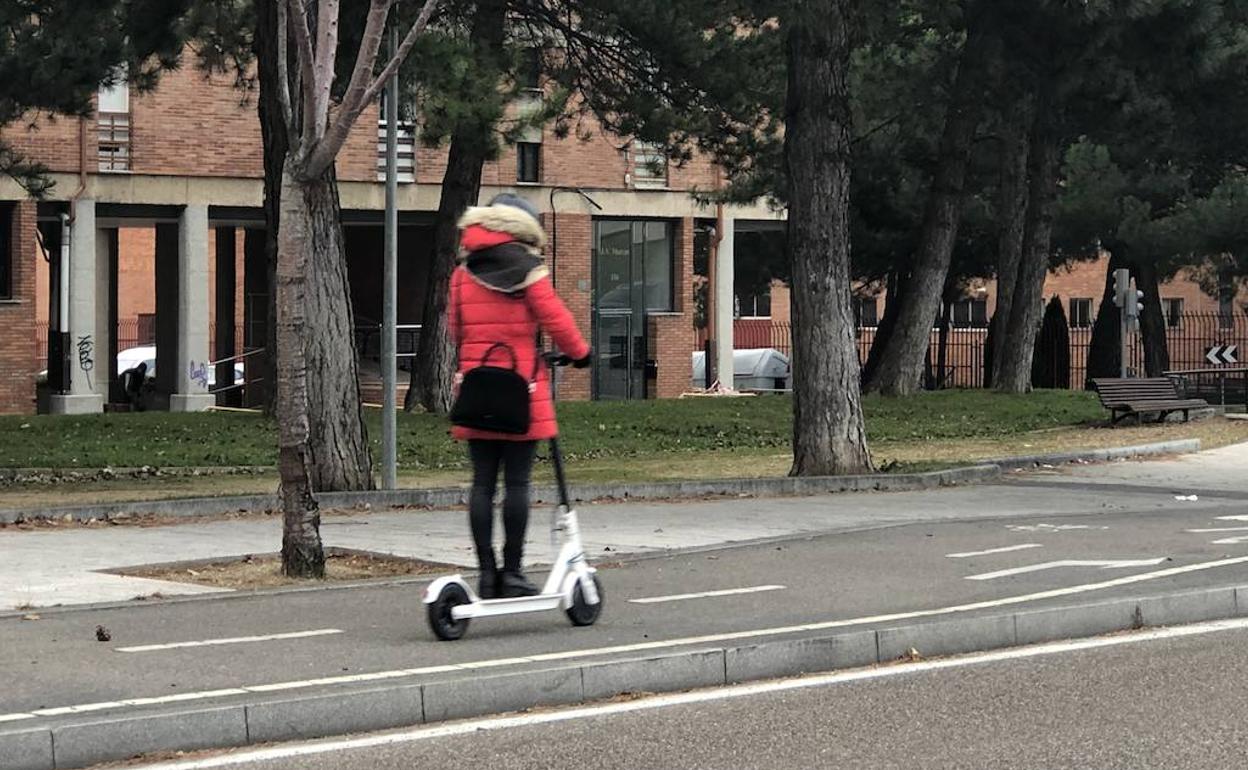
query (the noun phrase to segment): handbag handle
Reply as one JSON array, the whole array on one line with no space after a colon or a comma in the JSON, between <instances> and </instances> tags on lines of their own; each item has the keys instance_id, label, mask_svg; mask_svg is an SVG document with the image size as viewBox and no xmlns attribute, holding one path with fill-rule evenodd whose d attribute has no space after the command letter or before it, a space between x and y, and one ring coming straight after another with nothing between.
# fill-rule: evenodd
<instances>
[{"instance_id":1,"label":"handbag handle","mask_svg":"<svg viewBox=\"0 0 1248 770\"><path fill-rule=\"evenodd\" d=\"M503 342L496 342L488 348L481 360L480 366L486 366L490 358L497 349L501 348L506 351L511 360L511 370L516 371L518 367L517 358L515 352L510 346Z\"/></svg>"}]
</instances>

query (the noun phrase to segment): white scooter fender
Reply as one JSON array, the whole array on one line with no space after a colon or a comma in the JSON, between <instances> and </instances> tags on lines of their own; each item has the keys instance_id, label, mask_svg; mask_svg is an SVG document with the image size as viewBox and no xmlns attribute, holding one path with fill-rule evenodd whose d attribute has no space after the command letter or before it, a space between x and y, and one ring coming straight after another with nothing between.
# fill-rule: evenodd
<instances>
[{"instance_id":1,"label":"white scooter fender","mask_svg":"<svg viewBox=\"0 0 1248 770\"><path fill-rule=\"evenodd\" d=\"M435 602L441 593L443 589L449 585L457 584L463 588L469 598L471 603L476 603L479 599L467 582L463 579L461 575L455 575L445 576L438 578L429 584L426 589L422 600L424 604L431 604Z\"/></svg>"}]
</instances>

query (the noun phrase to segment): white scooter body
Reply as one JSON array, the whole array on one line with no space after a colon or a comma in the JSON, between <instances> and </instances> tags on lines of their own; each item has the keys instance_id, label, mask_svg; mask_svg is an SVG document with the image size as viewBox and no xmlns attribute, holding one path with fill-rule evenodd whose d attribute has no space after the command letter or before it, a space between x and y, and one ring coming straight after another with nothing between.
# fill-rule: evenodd
<instances>
[{"instance_id":1,"label":"white scooter body","mask_svg":"<svg viewBox=\"0 0 1248 770\"><path fill-rule=\"evenodd\" d=\"M558 609L567 610L573 606L575 590L579 582L585 603L592 606L601 603L594 577L596 570L587 563L581 541L576 511L561 504L556 513L553 531L561 535L562 545L541 593L535 596L484 600L479 597L468 581L458 574L440 578L432 582L426 590L422 601L427 605L434 604L449 585L459 585L469 597L469 603L455 605L451 610L451 616L456 620L545 611Z\"/></svg>"}]
</instances>

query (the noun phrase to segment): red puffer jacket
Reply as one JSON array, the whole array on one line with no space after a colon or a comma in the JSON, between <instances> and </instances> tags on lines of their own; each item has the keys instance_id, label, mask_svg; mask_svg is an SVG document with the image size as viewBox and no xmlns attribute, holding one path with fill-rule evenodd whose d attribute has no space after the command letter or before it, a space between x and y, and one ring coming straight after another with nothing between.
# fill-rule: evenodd
<instances>
[{"instance_id":1,"label":"red puffer jacket","mask_svg":"<svg viewBox=\"0 0 1248 770\"><path fill-rule=\"evenodd\" d=\"M517 371L527 379L532 379L536 367L536 386L530 394L531 422L529 433L522 435L500 434L457 426L452 427L452 435L457 439L543 440L555 437L558 431L550 390L547 366L538 363L536 337L539 327L551 337L560 351L574 359L582 359L589 355L590 348L579 332L571 314L556 294L551 280L545 275L517 293L505 293L488 287L477 281L465 266L459 266L452 275L448 313L451 337L459 346L459 374L483 364L482 358L494 343L504 342L515 353ZM505 351L496 350L489 361L490 365L509 366L510 358Z\"/></svg>"}]
</instances>

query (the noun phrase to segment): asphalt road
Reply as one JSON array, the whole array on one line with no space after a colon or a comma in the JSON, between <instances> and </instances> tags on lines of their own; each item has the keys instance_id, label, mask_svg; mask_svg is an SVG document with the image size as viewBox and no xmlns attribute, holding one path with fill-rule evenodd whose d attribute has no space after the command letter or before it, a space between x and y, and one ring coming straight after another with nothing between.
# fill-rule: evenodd
<instances>
[{"instance_id":1,"label":"asphalt road","mask_svg":"<svg viewBox=\"0 0 1248 770\"><path fill-rule=\"evenodd\" d=\"M680 704L681 696L624 704L638 709L619 713L620 704L487 720L361 738L386 745L352 746L352 740L288 745L268 750L270 759L248 760L245 753L226 766L251 770L406 770L412 767L526 770L562 768L710 770L720 768L1024 768L1034 770L1063 768L1209 770L1243 767L1248 753L1248 732L1242 716L1248 712L1248 629L1241 620L1236 630L1203 631L1189 636L1155 639L1172 631L1114 637L1111 645L995 661L969 656L957 664L933 670L925 663L897 667L887 675L853 681L798 680L697 693L702 702ZM171 763L160 767L193 769L197 764Z\"/></svg>"},{"instance_id":2,"label":"asphalt road","mask_svg":"<svg viewBox=\"0 0 1248 770\"><path fill-rule=\"evenodd\" d=\"M385 586L53 613L28 621L12 618L0 621L0 715L86 704L296 682L305 690L349 685L318 680L452 664L491 662L496 672L545 665L511 661L524 656L574 651L587 662L637 654L628 647L660 643L670 650L689 649L688 638L756 630L763 639L771 630L827 621L844 621L846 628L863 629L952 616L946 609L982 603L985 614L1248 582L1248 542L1217 543L1245 532L1188 532L1248 525L1219 519L1228 509L1176 502L1168 511L978 521L885 528L629 562L603 571L608 607L598 626L574 630L560 613L474 621L465 639L454 643L436 643L427 628L418 585ZM770 590L639 604L636 599L762 587ZM305 633L312 635L224 644L158 647L242 637ZM445 680L475 675L474 670L405 675L409 681ZM212 696L201 700L220 704L258 696ZM111 639L97 642L96 626L108 628ZM1068 589L1072 592L1049 598L1044 592ZM1186 574L1170 574L1171 569L1197 567ZM1228 558L1242 561L1203 569Z\"/></svg>"}]
</instances>

